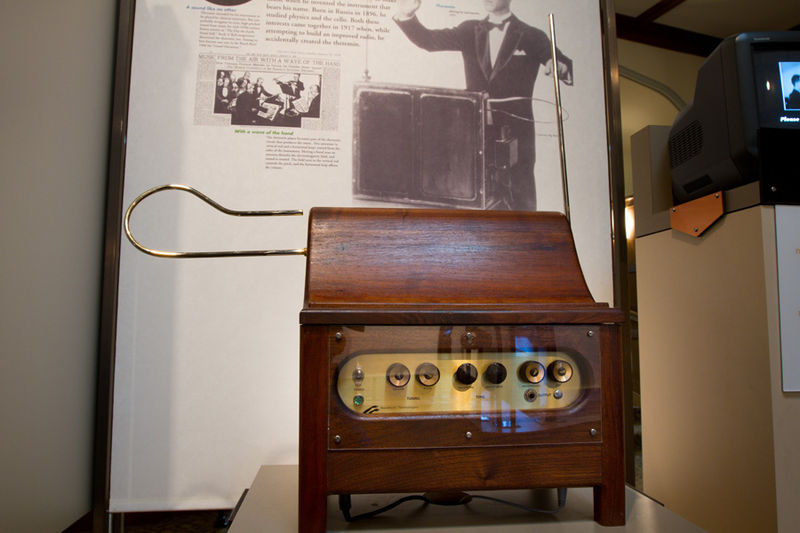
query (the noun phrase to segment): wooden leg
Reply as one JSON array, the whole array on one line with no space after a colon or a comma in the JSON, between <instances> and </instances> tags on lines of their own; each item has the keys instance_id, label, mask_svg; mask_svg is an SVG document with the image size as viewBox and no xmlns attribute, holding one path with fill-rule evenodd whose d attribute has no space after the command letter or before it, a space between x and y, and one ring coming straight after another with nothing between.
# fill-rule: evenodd
<instances>
[{"instance_id":1,"label":"wooden leg","mask_svg":"<svg viewBox=\"0 0 800 533\"><path fill-rule=\"evenodd\" d=\"M603 326L601 338L601 367L603 394L602 419L602 485L594 487L594 520L603 526L619 526L625 524L625 481L623 439L621 357L619 341L619 328L615 326Z\"/></svg>"},{"instance_id":2,"label":"wooden leg","mask_svg":"<svg viewBox=\"0 0 800 533\"><path fill-rule=\"evenodd\" d=\"M298 533L325 533L327 521L327 498L324 485L316 484L307 479L304 482L304 472L301 466L299 484ZM308 472L306 472L306 478L308 478Z\"/></svg>"},{"instance_id":3,"label":"wooden leg","mask_svg":"<svg viewBox=\"0 0 800 533\"><path fill-rule=\"evenodd\" d=\"M594 487L594 520L601 525L606 526L620 526L624 525L626 520L625 511L625 501L624 482L620 483L616 483L612 486L606 485Z\"/></svg>"},{"instance_id":4,"label":"wooden leg","mask_svg":"<svg viewBox=\"0 0 800 533\"><path fill-rule=\"evenodd\" d=\"M327 450L328 390L327 371L319 371L318 360L327 360L327 328L323 326L301 326L300 387L299 483L298 528L299 533L325 533L327 518Z\"/></svg>"}]
</instances>

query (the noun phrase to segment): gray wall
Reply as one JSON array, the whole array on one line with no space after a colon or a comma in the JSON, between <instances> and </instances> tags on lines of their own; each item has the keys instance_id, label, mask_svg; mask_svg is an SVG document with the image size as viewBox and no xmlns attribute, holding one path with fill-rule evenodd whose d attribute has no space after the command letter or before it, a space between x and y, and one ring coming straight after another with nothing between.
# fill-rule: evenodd
<instances>
[{"instance_id":1,"label":"gray wall","mask_svg":"<svg viewBox=\"0 0 800 533\"><path fill-rule=\"evenodd\" d=\"M91 470L104 205L116 5L113 0L2 0L0 20L0 253L0 531L60 532L91 508Z\"/></svg>"},{"instance_id":2,"label":"gray wall","mask_svg":"<svg viewBox=\"0 0 800 533\"><path fill-rule=\"evenodd\" d=\"M688 104L693 98L698 69L705 59L701 57L672 51L625 40L618 40L619 64L638 73L665 84L677 93ZM678 111L667 99L653 90L621 77L620 88L622 135L624 161L625 191L626 197L633 194L633 181L631 167L630 136L648 125L671 125Z\"/></svg>"}]
</instances>

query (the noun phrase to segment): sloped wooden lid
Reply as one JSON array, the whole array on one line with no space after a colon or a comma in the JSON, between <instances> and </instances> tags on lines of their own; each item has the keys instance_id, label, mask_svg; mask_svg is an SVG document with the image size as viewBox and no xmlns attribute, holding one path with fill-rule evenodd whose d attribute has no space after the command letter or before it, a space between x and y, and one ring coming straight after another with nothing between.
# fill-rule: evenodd
<instances>
[{"instance_id":1,"label":"sloped wooden lid","mask_svg":"<svg viewBox=\"0 0 800 533\"><path fill-rule=\"evenodd\" d=\"M312 310L363 311L369 309L421 310L425 312L461 310L590 309L607 308L606 304L595 304L586 284L577 258L570 227L561 213L420 209L315 208L310 212L304 312L308 319Z\"/></svg>"}]
</instances>

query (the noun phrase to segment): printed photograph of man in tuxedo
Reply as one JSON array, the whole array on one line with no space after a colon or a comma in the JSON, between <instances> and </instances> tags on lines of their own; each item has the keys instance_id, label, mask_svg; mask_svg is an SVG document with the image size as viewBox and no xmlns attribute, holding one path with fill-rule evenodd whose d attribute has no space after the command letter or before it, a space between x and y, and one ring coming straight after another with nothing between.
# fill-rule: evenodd
<instances>
[{"instance_id":1,"label":"printed photograph of man in tuxedo","mask_svg":"<svg viewBox=\"0 0 800 533\"><path fill-rule=\"evenodd\" d=\"M518 141L517 163L506 169L491 169L496 187L503 192L504 205L494 207L518 210L536 210L536 193L534 181L535 147L535 132L532 99L533 90L541 66L545 74L552 75L553 64L550 41L546 33L518 19L511 10L512 0L482 0L487 16L482 19L465 21L452 28L432 29L427 27L416 17L422 0L397 0L394 20L411 42L427 51L458 51L462 55L467 90L488 93L489 105L486 120L486 147L487 161L492 161L496 140L510 135ZM567 85L573 85L572 60L558 49L556 66L560 80Z\"/></svg>"}]
</instances>

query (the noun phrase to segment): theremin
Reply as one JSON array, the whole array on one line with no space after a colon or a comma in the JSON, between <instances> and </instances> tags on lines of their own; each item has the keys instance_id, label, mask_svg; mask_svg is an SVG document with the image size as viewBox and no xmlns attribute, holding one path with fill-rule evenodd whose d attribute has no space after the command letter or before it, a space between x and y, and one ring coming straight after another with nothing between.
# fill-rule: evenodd
<instances>
[{"instance_id":1,"label":"theremin","mask_svg":"<svg viewBox=\"0 0 800 533\"><path fill-rule=\"evenodd\" d=\"M166 189L181 189L233 215L297 214L293 212L241 212L225 209L192 188L171 184L148 191L131 204L125 218L126 233L133 244L145 253L165 257L307 254L304 306L300 313L299 532L324 533L328 496L368 493L441 492L487 489L594 487L594 519L602 525L622 525L625 521L620 330L622 312L593 300L582 274L567 218L561 213L416 209L312 208L309 219L307 249L233 252L164 252L143 247L130 233L129 216L137 204L147 196Z\"/></svg>"},{"instance_id":2,"label":"theremin","mask_svg":"<svg viewBox=\"0 0 800 533\"><path fill-rule=\"evenodd\" d=\"M584 281L566 218L559 213L498 212L454 210L313 208L309 220L304 308L301 312L300 387L299 532L325 532L327 495L340 494L594 486L594 519L602 525L621 525L625 522L619 328L623 313L593 300Z\"/></svg>"}]
</instances>

